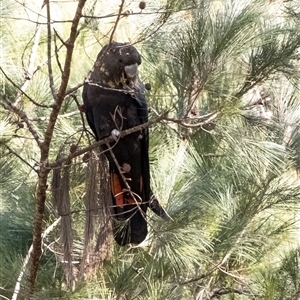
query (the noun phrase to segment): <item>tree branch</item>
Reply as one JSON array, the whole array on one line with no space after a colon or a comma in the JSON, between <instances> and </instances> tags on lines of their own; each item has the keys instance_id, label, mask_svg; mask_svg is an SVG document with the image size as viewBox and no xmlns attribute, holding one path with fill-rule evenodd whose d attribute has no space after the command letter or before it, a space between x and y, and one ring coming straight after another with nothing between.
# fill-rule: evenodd
<instances>
[{"instance_id":1,"label":"tree branch","mask_svg":"<svg viewBox=\"0 0 300 300\"><path fill-rule=\"evenodd\" d=\"M52 169L57 167L68 160L77 157L102 145L115 141L115 139L113 136L109 136L109 137L102 139L94 144L81 149L73 153L71 153L67 156L61 158L52 163L49 163L47 166L48 169ZM164 119L167 114L167 112L166 112L161 115L155 119L148 122L131 128L120 132L120 138L124 137L132 133L151 126L152 125Z\"/></svg>"},{"instance_id":2,"label":"tree branch","mask_svg":"<svg viewBox=\"0 0 300 300\"><path fill-rule=\"evenodd\" d=\"M128 181L128 177L127 179L123 174L121 167L112 150L112 148L108 143L106 144L112 158L118 170L119 174L122 179L123 182L127 189L126 192L129 192L130 195L134 201L141 214L145 219L145 212L141 209L140 204L142 204L142 200L139 195L136 194L132 192L131 188L127 181ZM121 192L123 193L123 192L125 189ZM117 195L113 195L114 197ZM138 201L137 199L138 197Z\"/></svg>"},{"instance_id":3,"label":"tree branch","mask_svg":"<svg viewBox=\"0 0 300 300\"><path fill-rule=\"evenodd\" d=\"M191 279L185 281L179 284L182 285L187 284L198 281L209 276L214 272L219 269L222 271L224 271L220 269L222 265L224 265L226 262L231 256L233 252L235 246L240 243L242 239L246 232L246 229L245 229L243 230L242 230L237 238L237 239L233 246L226 254L221 261L207 272L201 275ZM227 272L226 274L228 274ZM230 276L232 276L231 274Z\"/></svg>"},{"instance_id":4,"label":"tree branch","mask_svg":"<svg viewBox=\"0 0 300 300\"><path fill-rule=\"evenodd\" d=\"M58 66L61 73L62 74L63 72L61 64L59 59L59 55L58 54L61 47L57 47L56 36L61 42L63 46L65 44L63 40L61 38L58 33L55 29L53 29L55 34L54 37L55 52L56 62Z\"/></svg>"},{"instance_id":5,"label":"tree branch","mask_svg":"<svg viewBox=\"0 0 300 300\"><path fill-rule=\"evenodd\" d=\"M46 193L48 186L47 182L49 173L48 162L50 147L54 129L62 103L65 97L65 94L69 79L74 45L77 35L77 30L82 13L86 0L79 0L78 3L75 15L72 22L69 38L66 44L67 51L65 61L61 82L50 116L44 136L44 140L40 148L40 168L38 172L38 180L36 196L36 204L34 220L33 237L33 248L31 254L31 265L30 267L27 286L31 295L34 292L37 273L39 265L39 261L42 251L41 247L42 245L42 231L46 197ZM49 5L49 0L46 1Z\"/></svg>"},{"instance_id":6,"label":"tree branch","mask_svg":"<svg viewBox=\"0 0 300 300\"><path fill-rule=\"evenodd\" d=\"M24 86L20 87L7 75L1 66L0 65L0 70L3 74L6 79L17 89L20 93L21 94L28 98L28 100L37 106L46 108L50 108L50 106L41 104L38 103L34 100L22 89L23 87ZM17 102L18 104L18 101Z\"/></svg>"},{"instance_id":7,"label":"tree branch","mask_svg":"<svg viewBox=\"0 0 300 300\"><path fill-rule=\"evenodd\" d=\"M119 10L116 21L115 22L111 35L109 40L109 44L111 44L113 39L114 34L118 25L118 23L120 19L123 8L125 1L126 0L121 0L121 4Z\"/></svg>"},{"instance_id":8,"label":"tree branch","mask_svg":"<svg viewBox=\"0 0 300 300\"><path fill-rule=\"evenodd\" d=\"M49 83L52 95L55 100L57 96L54 87L54 83L52 66L51 51L51 45L52 41L51 37L52 33L51 33L50 14L50 0L45 0L47 16L47 50L48 64L47 62L48 69Z\"/></svg>"},{"instance_id":9,"label":"tree branch","mask_svg":"<svg viewBox=\"0 0 300 300\"><path fill-rule=\"evenodd\" d=\"M26 124L29 131L37 143L40 148L42 147L42 142L38 134L33 125L27 116L26 113L17 107L9 101L5 99L5 94L3 97L4 103L2 100L0 103L4 108L15 113L15 114L19 116L20 120L21 118L25 124Z\"/></svg>"},{"instance_id":10,"label":"tree branch","mask_svg":"<svg viewBox=\"0 0 300 300\"><path fill-rule=\"evenodd\" d=\"M8 150L10 153L14 155L18 158L32 170L36 172L38 171L33 167L24 159L17 153L8 146L9 145L4 144L4 145Z\"/></svg>"},{"instance_id":11,"label":"tree branch","mask_svg":"<svg viewBox=\"0 0 300 300\"><path fill-rule=\"evenodd\" d=\"M218 298L223 295L234 294L244 295L251 296L249 295L254 296L249 290L245 290L241 288L216 288L209 292L208 291L208 295L203 298L200 299L205 300L210 300L214 298Z\"/></svg>"},{"instance_id":12,"label":"tree branch","mask_svg":"<svg viewBox=\"0 0 300 300\"><path fill-rule=\"evenodd\" d=\"M36 28L33 39L33 44L29 58L28 68L27 68L25 76L25 80L20 89L16 97L14 104L16 107L22 98L22 96L27 88L32 77L35 71L34 69L34 65L38 49L40 39L41 29L41 25L37 23L40 17L40 14L38 14ZM41 12L43 8L42 7L40 12Z\"/></svg>"},{"instance_id":13,"label":"tree branch","mask_svg":"<svg viewBox=\"0 0 300 300\"><path fill-rule=\"evenodd\" d=\"M220 114L220 112L214 112L204 116L200 116L194 119L199 120L204 118L208 118L206 120L196 123L188 123L184 120L187 118L178 119L165 117L164 120L173 122L178 124L184 127L189 128L196 128L201 127L210 123L214 122ZM195 120L190 118L189 118L189 120Z\"/></svg>"},{"instance_id":14,"label":"tree branch","mask_svg":"<svg viewBox=\"0 0 300 300\"><path fill-rule=\"evenodd\" d=\"M33 243L30 247L26 256L23 263L22 268L17 280L12 298L12 300L17 300L21 285L21 282L24 274L26 270L26 267L29 261L31 253L33 250ZM61 218L60 216L57 220L56 220L47 228L46 229L42 235L42 239L44 239L57 225L60 222Z\"/></svg>"},{"instance_id":15,"label":"tree branch","mask_svg":"<svg viewBox=\"0 0 300 300\"><path fill-rule=\"evenodd\" d=\"M73 53L74 45L77 35L77 29L81 16L82 10L86 1L87 0L79 0L75 16L72 23L70 35L68 41L65 43L67 50L64 67L63 71L61 84L58 91L56 101L54 105L53 109L50 115L50 120L47 127L45 135L45 145L47 156L49 151L49 147L52 139L52 135L60 108L65 96L67 86L70 74L72 57Z\"/></svg>"}]
</instances>

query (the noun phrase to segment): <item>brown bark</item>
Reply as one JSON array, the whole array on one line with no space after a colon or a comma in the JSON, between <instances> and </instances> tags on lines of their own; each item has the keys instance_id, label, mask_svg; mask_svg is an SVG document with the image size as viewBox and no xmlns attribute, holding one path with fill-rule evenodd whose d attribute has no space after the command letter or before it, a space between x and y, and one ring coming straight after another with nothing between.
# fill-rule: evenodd
<instances>
[{"instance_id":1,"label":"brown bark","mask_svg":"<svg viewBox=\"0 0 300 300\"><path fill-rule=\"evenodd\" d=\"M39 264L39 260L42 253L41 244L42 246L42 234L43 222L44 210L46 195L47 185L47 181L49 170L42 166L38 173L38 186L36 194L36 202L34 222L33 237L33 250L30 257L31 262L29 275L28 278L28 282L29 292L32 293L34 289Z\"/></svg>"},{"instance_id":2,"label":"brown bark","mask_svg":"<svg viewBox=\"0 0 300 300\"><path fill-rule=\"evenodd\" d=\"M86 0L79 0L76 12L72 23L70 35L68 40L66 43L67 52L62 76L62 80L50 116L47 128L44 136L44 140L40 145L40 149L41 153L40 158L40 168L38 172L38 180L36 196L36 204L33 229L33 250L31 254L31 261L28 279L28 288L31 295L34 291L35 287L35 283L39 265L39 260L42 253L42 243L43 221L45 207L47 184L48 177L50 169L48 167L49 151L55 125L65 94L69 79L74 45L77 35L77 28L82 14L82 10L85 4ZM52 77L52 74L48 75Z\"/></svg>"}]
</instances>

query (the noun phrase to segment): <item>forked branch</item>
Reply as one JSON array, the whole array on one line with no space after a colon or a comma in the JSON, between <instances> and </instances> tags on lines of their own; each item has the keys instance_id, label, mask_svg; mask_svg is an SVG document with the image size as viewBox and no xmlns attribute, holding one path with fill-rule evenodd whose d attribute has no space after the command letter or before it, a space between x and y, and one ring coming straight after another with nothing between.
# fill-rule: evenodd
<instances>
[{"instance_id":1,"label":"forked branch","mask_svg":"<svg viewBox=\"0 0 300 300\"><path fill-rule=\"evenodd\" d=\"M57 96L54 97L55 102L52 108L46 130L44 134L44 140L40 145L40 158L38 176L38 182L36 190L36 205L34 218L32 251L30 256L31 260L31 264L30 266L27 286L30 294L34 292L38 268L39 268L39 262L42 252L42 237L44 213L45 208L46 194L48 187L48 179L49 173L48 162L51 143L53 137L53 133L60 110L62 104L65 97L66 90L68 85L71 68L71 64L74 46L77 35L77 30L82 13L86 0L79 0L78 3L75 15L72 22L69 38L66 44L67 50L64 65L61 83L58 90ZM49 0L45 3L49 5ZM48 18L48 23L51 21Z\"/></svg>"}]
</instances>

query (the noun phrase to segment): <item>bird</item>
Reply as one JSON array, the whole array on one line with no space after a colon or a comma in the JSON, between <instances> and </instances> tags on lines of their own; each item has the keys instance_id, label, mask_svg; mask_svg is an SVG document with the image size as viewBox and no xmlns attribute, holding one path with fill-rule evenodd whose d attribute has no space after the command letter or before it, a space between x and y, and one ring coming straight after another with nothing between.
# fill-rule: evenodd
<instances>
[{"instance_id":1,"label":"bird","mask_svg":"<svg viewBox=\"0 0 300 300\"><path fill-rule=\"evenodd\" d=\"M148 233L146 215L148 206L158 215L165 218L165 212L152 192L150 187L149 146L149 137L148 128L144 128L120 138L120 132L148 122L148 108L145 95L145 88L138 74L138 68L141 63L141 56L135 47L128 43L111 42L103 47L99 53L92 69L86 78L83 89L82 95L87 121L97 141L109 136L113 137L114 141L102 147L109 163L110 185L113 208L113 231L116 242L122 246L129 244L139 244L144 241Z\"/></svg>"}]
</instances>

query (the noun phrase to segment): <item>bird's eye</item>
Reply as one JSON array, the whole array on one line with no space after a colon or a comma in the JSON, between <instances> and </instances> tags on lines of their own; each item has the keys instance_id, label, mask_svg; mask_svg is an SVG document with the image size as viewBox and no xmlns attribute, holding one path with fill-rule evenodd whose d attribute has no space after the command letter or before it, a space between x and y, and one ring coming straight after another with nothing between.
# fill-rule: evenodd
<instances>
[{"instance_id":1,"label":"bird's eye","mask_svg":"<svg viewBox=\"0 0 300 300\"><path fill-rule=\"evenodd\" d=\"M119 63L122 63L124 61L121 59L119 59Z\"/></svg>"}]
</instances>

